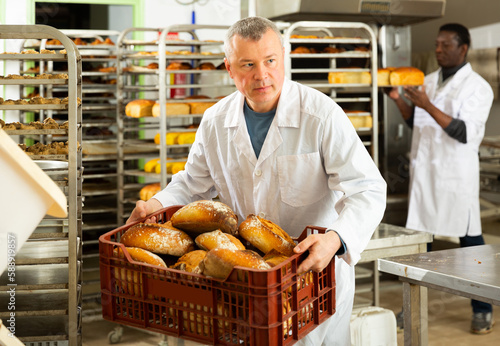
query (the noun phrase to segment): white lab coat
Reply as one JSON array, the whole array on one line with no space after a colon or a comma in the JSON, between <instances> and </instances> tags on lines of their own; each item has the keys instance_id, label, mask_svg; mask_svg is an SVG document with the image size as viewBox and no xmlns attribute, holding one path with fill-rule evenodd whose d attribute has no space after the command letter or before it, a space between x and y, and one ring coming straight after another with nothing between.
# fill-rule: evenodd
<instances>
[{"instance_id":1,"label":"white lab coat","mask_svg":"<svg viewBox=\"0 0 500 346\"><path fill-rule=\"evenodd\" d=\"M444 113L465 122L467 143L461 143L447 134L425 110L415 107L414 123L411 150L409 208L406 228L429 232L437 235L461 237L466 235L477 236L481 234L481 226L479 200L479 164L478 149L484 135L485 126L493 100L493 93L490 85L471 68L470 64L465 64L442 88L438 88L439 69L425 77L426 92L431 102Z\"/></svg>"},{"instance_id":2,"label":"white lab coat","mask_svg":"<svg viewBox=\"0 0 500 346\"><path fill-rule=\"evenodd\" d=\"M205 112L189 155L185 170L175 175L169 185L161 192L155 196L164 206L187 203L199 199L209 199L218 195L221 202L225 203L233 209L241 222L251 213L261 216L278 224L292 236L299 236L307 225L327 227L338 232L347 246L347 253L336 260L336 291L337 313L308 336L303 344L320 345L323 341L329 345L349 345L349 326L354 290L354 266L383 216L386 198L386 184L347 117L340 107L324 94L295 82L285 80L274 120L271 125L258 159L252 147L243 114L244 96L238 91L226 97Z\"/></svg>"}]
</instances>

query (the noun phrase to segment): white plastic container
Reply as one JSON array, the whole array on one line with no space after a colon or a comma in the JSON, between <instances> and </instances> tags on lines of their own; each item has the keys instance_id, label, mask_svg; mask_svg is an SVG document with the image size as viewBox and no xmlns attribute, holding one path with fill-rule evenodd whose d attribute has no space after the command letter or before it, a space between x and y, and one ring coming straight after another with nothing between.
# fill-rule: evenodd
<instances>
[{"instance_id":1,"label":"white plastic container","mask_svg":"<svg viewBox=\"0 0 500 346\"><path fill-rule=\"evenodd\" d=\"M393 311L378 307L368 307L352 311L350 327L351 329L351 346L397 346L397 329L396 318Z\"/></svg>"},{"instance_id":2,"label":"white plastic container","mask_svg":"<svg viewBox=\"0 0 500 346\"><path fill-rule=\"evenodd\" d=\"M39 166L32 161L4 131L0 129L0 276L7 267L9 245L17 252L35 229L46 214L57 217L67 217L67 201L63 192L43 171Z\"/></svg>"}]
</instances>

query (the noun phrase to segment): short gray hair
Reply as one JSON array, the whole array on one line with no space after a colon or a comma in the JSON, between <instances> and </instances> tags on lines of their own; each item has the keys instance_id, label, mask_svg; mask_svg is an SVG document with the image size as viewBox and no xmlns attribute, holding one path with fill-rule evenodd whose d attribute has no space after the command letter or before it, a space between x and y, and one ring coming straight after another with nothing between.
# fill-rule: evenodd
<instances>
[{"instance_id":1,"label":"short gray hair","mask_svg":"<svg viewBox=\"0 0 500 346\"><path fill-rule=\"evenodd\" d=\"M229 56L232 52L233 48L231 43L231 39L236 35L237 35L245 39L249 39L255 41L260 40L265 33L270 29L274 31L278 37L280 41L282 48L283 46L283 41L281 33L278 28L273 22L268 19L261 17L256 16L254 17L250 17L244 18L238 21L231 26L227 31L224 43L224 50L226 58L229 60Z\"/></svg>"}]
</instances>

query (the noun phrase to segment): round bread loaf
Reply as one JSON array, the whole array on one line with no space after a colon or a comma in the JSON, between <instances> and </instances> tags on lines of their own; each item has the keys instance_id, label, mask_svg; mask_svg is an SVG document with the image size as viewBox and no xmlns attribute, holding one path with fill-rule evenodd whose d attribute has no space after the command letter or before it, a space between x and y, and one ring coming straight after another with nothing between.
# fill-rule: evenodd
<instances>
[{"instance_id":1,"label":"round bread loaf","mask_svg":"<svg viewBox=\"0 0 500 346\"><path fill-rule=\"evenodd\" d=\"M163 267L167 267L167 266L161 257L147 250L135 247L125 247L126 250L134 261ZM113 250L115 257L123 258L125 257L121 248L117 247Z\"/></svg>"},{"instance_id":2,"label":"round bread loaf","mask_svg":"<svg viewBox=\"0 0 500 346\"><path fill-rule=\"evenodd\" d=\"M294 254L293 249L296 246L292 238L276 224L253 214L249 214L246 220L241 223L238 230L241 237L242 237L265 254L269 252L273 249L287 256L290 256Z\"/></svg>"},{"instance_id":3,"label":"round bread loaf","mask_svg":"<svg viewBox=\"0 0 500 346\"><path fill-rule=\"evenodd\" d=\"M122 236L120 241L127 247L137 247L156 253L177 256L181 256L189 252L194 250L194 242L187 234L173 227L169 227L168 225L139 223L129 228Z\"/></svg>"},{"instance_id":4,"label":"round bread loaf","mask_svg":"<svg viewBox=\"0 0 500 346\"><path fill-rule=\"evenodd\" d=\"M203 274L209 276L222 279L227 277L235 266L239 266L253 269L266 270L271 269L270 265L266 263L260 255L253 251L249 250L232 250L220 248L216 248L207 252L206 256L201 264L202 266Z\"/></svg>"},{"instance_id":5,"label":"round bread loaf","mask_svg":"<svg viewBox=\"0 0 500 346\"><path fill-rule=\"evenodd\" d=\"M202 273L202 268L201 270L200 264L206 256L207 251L203 250L195 250L186 254L179 258L177 262L170 268L174 269L181 270L193 273L200 274Z\"/></svg>"},{"instance_id":6,"label":"round bread loaf","mask_svg":"<svg viewBox=\"0 0 500 346\"><path fill-rule=\"evenodd\" d=\"M207 251L209 251L215 248L224 248L234 250L244 250L245 246L241 242L241 241L232 235L227 233L223 233L223 232L219 230L215 230L215 231L203 233L195 238L195 243L201 248Z\"/></svg>"},{"instance_id":7,"label":"round bread loaf","mask_svg":"<svg viewBox=\"0 0 500 346\"><path fill-rule=\"evenodd\" d=\"M160 183L153 183L147 185L142 188L141 189L139 193L140 197L141 200L146 201L148 200L161 190L161 186Z\"/></svg>"},{"instance_id":8,"label":"round bread loaf","mask_svg":"<svg viewBox=\"0 0 500 346\"><path fill-rule=\"evenodd\" d=\"M218 229L225 233L236 235L238 228L238 218L231 209L225 204L220 202L208 200L202 200L190 203L181 208L171 216L171 221L173 226L182 230L199 234L212 231Z\"/></svg>"}]
</instances>

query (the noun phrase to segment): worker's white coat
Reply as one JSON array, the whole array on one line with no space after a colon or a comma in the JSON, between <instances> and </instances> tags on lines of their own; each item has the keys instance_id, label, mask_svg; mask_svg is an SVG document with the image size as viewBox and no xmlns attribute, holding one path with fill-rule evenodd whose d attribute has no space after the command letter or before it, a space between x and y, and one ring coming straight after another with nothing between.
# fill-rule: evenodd
<instances>
[{"instance_id":1,"label":"worker's white coat","mask_svg":"<svg viewBox=\"0 0 500 346\"><path fill-rule=\"evenodd\" d=\"M199 199L209 199L218 195L221 201L233 208L241 223L250 212L277 223L293 237L299 236L307 225L321 226L337 231L347 245L347 253L336 259L336 291L337 313L305 338L302 343L313 345L349 345L349 326L354 290L354 266L381 219L385 209L386 184L343 110L328 97L315 90L289 80L285 80L274 120L271 125L258 159L252 147L243 114L244 95L236 91L205 112L187 161L185 170L175 175L167 188L155 196L164 206L187 203Z\"/></svg>"},{"instance_id":2,"label":"worker's white coat","mask_svg":"<svg viewBox=\"0 0 500 346\"><path fill-rule=\"evenodd\" d=\"M484 135L485 125L493 100L493 91L485 80L472 70L470 64L465 64L442 88L438 87L439 70L425 77L425 88L430 101L445 114L464 121L466 125L467 143L461 143L447 134L428 113L419 107L415 108L413 133L411 151L409 208L406 228L430 232L438 235L462 237L466 235L477 236L481 234L481 227L479 197L479 164L478 149Z\"/></svg>"}]
</instances>

